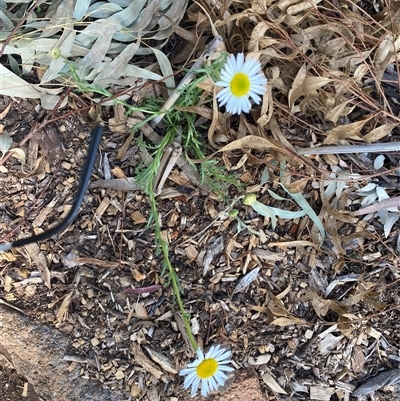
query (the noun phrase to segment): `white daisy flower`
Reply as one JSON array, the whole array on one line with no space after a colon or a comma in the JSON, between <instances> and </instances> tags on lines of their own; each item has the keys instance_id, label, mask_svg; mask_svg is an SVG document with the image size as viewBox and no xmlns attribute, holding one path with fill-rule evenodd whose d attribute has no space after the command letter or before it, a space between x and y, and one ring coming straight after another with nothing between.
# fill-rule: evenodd
<instances>
[{"instance_id":1,"label":"white daisy flower","mask_svg":"<svg viewBox=\"0 0 400 401\"><path fill-rule=\"evenodd\" d=\"M184 381L184 388L187 389L191 386L191 395L192 397L196 395L200 383L201 381L201 395L206 397L209 392L219 389L217 388L223 385L227 377L224 372L230 372L235 369L226 365L230 363L231 351L224 349L218 345L216 346L212 346L205 356L203 352L200 348L197 351L198 358L193 362L188 364L186 369L182 369L179 373L179 375L183 376L187 375Z\"/></svg>"},{"instance_id":2,"label":"white daisy flower","mask_svg":"<svg viewBox=\"0 0 400 401\"><path fill-rule=\"evenodd\" d=\"M218 86L225 87L217 94L217 98L221 106L226 105L226 110L233 114L240 114L242 111L246 113L250 111L251 105L249 98L250 96L257 105L262 101L259 95L264 95L265 87L267 80L261 70L261 65L259 61L250 58L244 62L244 53L238 53L236 60L234 55L230 55L228 60L221 72L221 80L215 83Z\"/></svg>"}]
</instances>

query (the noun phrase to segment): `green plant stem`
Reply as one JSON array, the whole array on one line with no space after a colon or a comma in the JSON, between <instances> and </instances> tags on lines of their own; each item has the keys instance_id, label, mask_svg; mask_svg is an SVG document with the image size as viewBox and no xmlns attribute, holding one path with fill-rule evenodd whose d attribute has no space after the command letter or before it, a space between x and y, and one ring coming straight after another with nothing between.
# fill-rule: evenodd
<instances>
[{"instance_id":1,"label":"green plant stem","mask_svg":"<svg viewBox=\"0 0 400 401\"><path fill-rule=\"evenodd\" d=\"M170 261L169 256L168 245L162 237L161 232L161 228L159 222L159 217L155 195L153 189L153 178L151 178L149 183L148 190L148 194L150 198L151 209L154 220L155 226L155 232L156 238L159 243L161 247L164 259L169 271L169 277L172 282L173 292L183 319L184 324L189 341L192 347L195 352L197 351L198 347L197 343L192 333L190 325L187 314L184 308L180 293L177 276L175 271Z\"/></svg>"}]
</instances>

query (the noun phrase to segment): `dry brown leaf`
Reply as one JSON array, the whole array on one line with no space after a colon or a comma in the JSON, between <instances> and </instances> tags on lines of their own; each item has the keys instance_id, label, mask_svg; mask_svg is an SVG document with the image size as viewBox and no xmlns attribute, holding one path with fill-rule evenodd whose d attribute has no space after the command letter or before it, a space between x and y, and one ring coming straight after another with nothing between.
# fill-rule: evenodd
<instances>
[{"instance_id":1,"label":"dry brown leaf","mask_svg":"<svg viewBox=\"0 0 400 401\"><path fill-rule=\"evenodd\" d=\"M348 212L344 211L337 211L331 206L331 202L328 199L325 192L324 185L323 181L321 179L320 184L320 197L328 217L329 222L332 218L343 222L355 224L357 220Z\"/></svg>"},{"instance_id":2,"label":"dry brown leaf","mask_svg":"<svg viewBox=\"0 0 400 401\"><path fill-rule=\"evenodd\" d=\"M71 302L73 294L74 296L75 291L70 291L64 299L58 310L56 314L56 325L58 325L64 321L68 315L69 307L69 306Z\"/></svg>"},{"instance_id":3,"label":"dry brown leaf","mask_svg":"<svg viewBox=\"0 0 400 401\"><path fill-rule=\"evenodd\" d=\"M309 178L302 178L302 179L291 182L285 185L286 190L291 193L294 194L302 192L303 194L303 191L305 188L309 180Z\"/></svg>"},{"instance_id":4,"label":"dry brown leaf","mask_svg":"<svg viewBox=\"0 0 400 401\"><path fill-rule=\"evenodd\" d=\"M274 392L280 394L287 394L287 393L276 381L272 376L271 374L267 373L266 373L261 376L265 384Z\"/></svg>"},{"instance_id":5,"label":"dry brown leaf","mask_svg":"<svg viewBox=\"0 0 400 401\"><path fill-rule=\"evenodd\" d=\"M347 116L348 114L352 112L355 107L356 106L353 106L347 107L347 104L352 100L348 100L344 102L341 102L336 106L332 108L325 114L325 118L331 121L336 124L337 120L341 117Z\"/></svg>"},{"instance_id":6,"label":"dry brown leaf","mask_svg":"<svg viewBox=\"0 0 400 401\"><path fill-rule=\"evenodd\" d=\"M291 94L289 103L289 110L293 110L294 103L297 99L322 87L332 81L332 79L323 77L306 77L303 81L298 87L294 88Z\"/></svg>"},{"instance_id":7,"label":"dry brown leaf","mask_svg":"<svg viewBox=\"0 0 400 401\"><path fill-rule=\"evenodd\" d=\"M0 119L4 119L7 115L11 107L12 102L9 102L9 103L5 109L1 112L0 113ZM0 132L1 134L1 130Z\"/></svg>"},{"instance_id":8,"label":"dry brown leaf","mask_svg":"<svg viewBox=\"0 0 400 401\"><path fill-rule=\"evenodd\" d=\"M48 268L48 263L45 254L40 250L39 246L35 243L31 244L25 245L25 249L26 249L33 263L39 271L41 277L46 286L50 289L51 287L51 276L50 272Z\"/></svg>"},{"instance_id":9,"label":"dry brown leaf","mask_svg":"<svg viewBox=\"0 0 400 401\"><path fill-rule=\"evenodd\" d=\"M387 123L374 129L370 132L368 134L364 135L364 141L367 143L371 143L376 142L381 139L390 134L393 129L394 128L398 126L398 124L391 124Z\"/></svg>"},{"instance_id":10,"label":"dry brown leaf","mask_svg":"<svg viewBox=\"0 0 400 401\"><path fill-rule=\"evenodd\" d=\"M270 323L282 327L289 325L296 324L305 324L304 320L298 318L290 314L285 307L282 301L272 294L269 294L270 299L267 304L267 306L273 317L270 321Z\"/></svg>"},{"instance_id":11,"label":"dry brown leaf","mask_svg":"<svg viewBox=\"0 0 400 401\"><path fill-rule=\"evenodd\" d=\"M288 95L288 103L289 109L292 113L294 104L297 99L297 98L301 96L301 94L299 94L299 88L301 88L306 77L307 72L307 68L306 64L303 64L300 69L299 69L290 89Z\"/></svg>"},{"instance_id":12,"label":"dry brown leaf","mask_svg":"<svg viewBox=\"0 0 400 401\"><path fill-rule=\"evenodd\" d=\"M284 250L288 248L295 247L312 247L318 250L320 249L320 246L310 241L299 240L297 241L291 241L273 242L269 243L268 246L273 247L278 247Z\"/></svg>"},{"instance_id":13,"label":"dry brown leaf","mask_svg":"<svg viewBox=\"0 0 400 401\"><path fill-rule=\"evenodd\" d=\"M157 380L163 380L164 382L168 380L167 376L163 374L163 372L152 362L148 358L143 352L141 347L138 343L132 342L131 345L131 353L136 363L144 369L149 373L153 375Z\"/></svg>"},{"instance_id":14,"label":"dry brown leaf","mask_svg":"<svg viewBox=\"0 0 400 401\"><path fill-rule=\"evenodd\" d=\"M373 117L371 115L369 118L364 120L351 123L344 125L338 126L326 132L325 135L327 135L323 143L326 145L330 144L334 144L338 142L343 139L349 139L364 140L360 133L362 128L363 128L367 121Z\"/></svg>"}]
</instances>

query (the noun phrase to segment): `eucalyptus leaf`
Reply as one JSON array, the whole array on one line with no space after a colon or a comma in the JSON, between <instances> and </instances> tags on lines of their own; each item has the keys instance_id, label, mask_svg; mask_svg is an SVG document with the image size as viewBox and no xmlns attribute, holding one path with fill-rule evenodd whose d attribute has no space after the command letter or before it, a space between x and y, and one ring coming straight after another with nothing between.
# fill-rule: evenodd
<instances>
[{"instance_id":1,"label":"eucalyptus leaf","mask_svg":"<svg viewBox=\"0 0 400 401\"><path fill-rule=\"evenodd\" d=\"M9 70L0 63L0 71L1 81L0 90L0 94L13 97L14 96L24 98L40 98L40 92L37 90L30 84Z\"/></svg>"},{"instance_id":2,"label":"eucalyptus leaf","mask_svg":"<svg viewBox=\"0 0 400 401\"><path fill-rule=\"evenodd\" d=\"M92 67L92 69L95 65L101 63L107 52L111 42L112 38L112 31L104 31L103 35L99 35L97 39L89 51L83 59L77 61L78 73L81 77L85 77L85 73L87 68ZM116 29L115 25L113 28Z\"/></svg>"},{"instance_id":3,"label":"eucalyptus leaf","mask_svg":"<svg viewBox=\"0 0 400 401\"><path fill-rule=\"evenodd\" d=\"M0 158L4 157L5 153L7 153L10 148L13 141L9 134L8 134L5 133L0 135L0 152L2 153L2 157Z\"/></svg>"},{"instance_id":4,"label":"eucalyptus leaf","mask_svg":"<svg viewBox=\"0 0 400 401\"><path fill-rule=\"evenodd\" d=\"M63 42L58 49L62 56L55 59L52 59L48 68L45 72L41 80L41 84L48 82L57 78L61 73L66 63L65 59L69 56L75 39L76 33L75 31L69 31Z\"/></svg>"},{"instance_id":5,"label":"eucalyptus leaf","mask_svg":"<svg viewBox=\"0 0 400 401\"><path fill-rule=\"evenodd\" d=\"M129 6L130 3L131 5L131 0L109 0L110 3L116 4L120 6L121 7L125 7Z\"/></svg>"},{"instance_id":6,"label":"eucalyptus leaf","mask_svg":"<svg viewBox=\"0 0 400 401\"><path fill-rule=\"evenodd\" d=\"M277 194L271 190L267 189L269 190L267 190L271 197L275 199L276 200L283 201L287 201L288 199L282 197Z\"/></svg>"},{"instance_id":7,"label":"eucalyptus leaf","mask_svg":"<svg viewBox=\"0 0 400 401\"><path fill-rule=\"evenodd\" d=\"M260 182L261 186L262 185L266 184L270 179L270 175L268 167L265 167L262 174Z\"/></svg>"},{"instance_id":8,"label":"eucalyptus leaf","mask_svg":"<svg viewBox=\"0 0 400 401\"><path fill-rule=\"evenodd\" d=\"M265 238L265 234L262 232L255 230L249 226L244 223L239 217L235 216L234 218L237 222L237 231L239 234L242 230L243 229L247 229L249 232L262 238Z\"/></svg>"},{"instance_id":9,"label":"eucalyptus leaf","mask_svg":"<svg viewBox=\"0 0 400 401\"><path fill-rule=\"evenodd\" d=\"M265 217L269 217L271 220L271 225L274 230L275 228L277 223L277 219L275 213L270 207L265 205L260 202L256 201L251 204L252 208L259 214Z\"/></svg>"},{"instance_id":10,"label":"eucalyptus leaf","mask_svg":"<svg viewBox=\"0 0 400 401\"><path fill-rule=\"evenodd\" d=\"M292 194L281 184L280 184L284 189L305 212L314 223L317 227L320 232L322 240L322 242L325 238L325 231L321 221L318 216L301 193Z\"/></svg>"},{"instance_id":11,"label":"eucalyptus leaf","mask_svg":"<svg viewBox=\"0 0 400 401\"><path fill-rule=\"evenodd\" d=\"M108 2L96 2L89 7L87 11L87 16L91 18L107 18L117 12L121 11L122 7L116 4L115 4Z\"/></svg>"},{"instance_id":12,"label":"eucalyptus leaf","mask_svg":"<svg viewBox=\"0 0 400 401\"><path fill-rule=\"evenodd\" d=\"M156 55L160 68L165 79L165 83L168 89L172 89L175 88L175 81L173 73L172 67L168 58L164 53L157 49L153 48L154 54ZM168 77L170 78L165 78Z\"/></svg>"},{"instance_id":13,"label":"eucalyptus leaf","mask_svg":"<svg viewBox=\"0 0 400 401\"><path fill-rule=\"evenodd\" d=\"M15 58L11 55L8 55L8 62L12 71L17 75L20 76L21 74L21 72L19 64Z\"/></svg>"},{"instance_id":14,"label":"eucalyptus leaf","mask_svg":"<svg viewBox=\"0 0 400 401\"><path fill-rule=\"evenodd\" d=\"M111 23L118 24L127 27L131 24L136 20L145 4L146 4L147 0L135 0L127 7L123 10L106 19Z\"/></svg>"},{"instance_id":15,"label":"eucalyptus leaf","mask_svg":"<svg viewBox=\"0 0 400 401\"><path fill-rule=\"evenodd\" d=\"M126 46L124 50L111 62L107 63L102 69L93 82L94 84L102 80L111 78L116 79L124 75L125 69L129 62L135 54L140 44L140 31L139 36L136 42Z\"/></svg>"},{"instance_id":16,"label":"eucalyptus leaf","mask_svg":"<svg viewBox=\"0 0 400 401\"><path fill-rule=\"evenodd\" d=\"M77 20L77 21L81 21L82 19L85 15L86 14L91 3L91 0L78 0L80 1L76 1L75 6L73 13L73 18Z\"/></svg>"},{"instance_id":17,"label":"eucalyptus leaf","mask_svg":"<svg viewBox=\"0 0 400 401\"><path fill-rule=\"evenodd\" d=\"M70 22L72 18L72 14L74 6L74 0L64 0L58 3L53 1L47 12L46 16L52 15L45 29L43 29L40 36L43 37L50 37L55 35L62 30ZM55 11L55 14L50 14L51 9Z\"/></svg>"},{"instance_id":18,"label":"eucalyptus leaf","mask_svg":"<svg viewBox=\"0 0 400 401\"><path fill-rule=\"evenodd\" d=\"M378 170L383 167L385 159L385 157L384 155L380 155L376 157L374 161L374 168Z\"/></svg>"},{"instance_id":19,"label":"eucalyptus leaf","mask_svg":"<svg viewBox=\"0 0 400 401\"><path fill-rule=\"evenodd\" d=\"M284 219L294 219L302 217L306 215L306 213L304 210L300 211L290 211L277 208L273 207L270 206L269 208L274 212L277 217Z\"/></svg>"},{"instance_id":20,"label":"eucalyptus leaf","mask_svg":"<svg viewBox=\"0 0 400 401\"><path fill-rule=\"evenodd\" d=\"M126 67L124 75L127 76L140 78L154 80L162 80L163 78L162 76L158 74L143 68L141 68L131 64L130 64L126 66Z\"/></svg>"},{"instance_id":21,"label":"eucalyptus leaf","mask_svg":"<svg viewBox=\"0 0 400 401\"><path fill-rule=\"evenodd\" d=\"M390 198L385 189L379 186L377 186L376 189L376 194L379 202L380 202L385 199L389 199Z\"/></svg>"},{"instance_id":22,"label":"eucalyptus leaf","mask_svg":"<svg viewBox=\"0 0 400 401\"><path fill-rule=\"evenodd\" d=\"M387 210L379 210L377 213L380 219L380 221L384 226L384 233L386 238L388 237L392 229L394 224L399 220L400 214L399 212L391 212Z\"/></svg>"},{"instance_id":23,"label":"eucalyptus leaf","mask_svg":"<svg viewBox=\"0 0 400 401\"><path fill-rule=\"evenodd\" d=\"M0 10L0 21L1 21L3 25L2 29L6 31L12 31L14 27L14 25L8 17Z\"/></svg>"}]
</instances>

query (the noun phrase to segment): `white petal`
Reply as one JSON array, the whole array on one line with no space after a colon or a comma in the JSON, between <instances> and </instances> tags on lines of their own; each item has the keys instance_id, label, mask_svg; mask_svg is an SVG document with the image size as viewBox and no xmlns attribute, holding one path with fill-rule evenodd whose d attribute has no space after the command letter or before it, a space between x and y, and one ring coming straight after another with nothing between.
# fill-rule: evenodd
<instances>
[{"instance_id":1,"label":"white petal","mask_svg":"<svg viewBox=\"0 0 400 401\"><path fill-rule=\"evenodd\" d=\"M228 88L226 88L224 89L218 93L217 98L218 99L221 106L225 105L226 103L230 101L230 100L233 96Z\"/></svg>"},{"instance_id":2,"label":"white petal","mask_svg":"<svg viewBox=\"0 0 400 401\"><path fill-rule=\"evenodd\" d=\"M241 71L243 70L244 60L244 55L243 53L239 53L237 54L236 63L236 70L233 72Z\"/></svg>"},{"instance_id":3,"label":"white petal","mask_svg":"<svg viewBox=\"0 0 400 401\"><path fill-rule=\"evenodd\" d=\"M215 374L213 378L214 378L219 385L219 386L223 386L225 383L225 379L227 378L225 374L223 378L220 372L216 373L218 374ZM217 387L218 389L218 384Z\"/></svg>"},{"instance_id":4,"label":"white petal","mask_svg":"<svg viewBox=\"0 0 400 401\"><path fill-rule=\"evenodd\" d=\"M260 104L261 100L261 98L259 96L252 92L250 92L249 95L253 100L256 104Z\"/></svg>"},{"instance_id":5,"label":"white petal","mask_svg":"<svg viewBox=\"0 0 400 401\"><path fill-rule=\"evenodd\" d=\"M232 114L235 114L235 110L236 98L232 96L231 96L226 103L226 111L227 111Z\"/></svg>"},{"instance_id":6,"label":"white petal","mask_svg":"<svg viewBox=\"0 0 400 401\"><path fill-rule=\"evenodd\" d=\"M227 72L232 75L233 75L236 69L236 60L234 55L232 54L231 54L227 61L227 62L224 67Z\"/></svg>"},{"instance_id":7,"label":"white petal","mask_svg":"<svg viewBox=\"0 0 400 401\"><path fill-rule=\"evenodd\" d=\"M231 372L235 370L235 369L229 366L221 365L217 368L221 371Z\"/></svg>"},{"instance_id":8,"label":"white petal","mask_svg":"<svg viewBox=\"0 0 400 401\"><path fill-rule=\"evenodd\" d=\"M204 359L204 355L203 351L199 348L197 350L197 354L199 362L203 361Z\"/></svg>"},{"instance_id":9,"label":"white petal","mask_svg":"<svg viewBox=\"0 0 400 401\"><path fill-rule=\"evenodd\" d=\"M216 350L216 346L212 346L208 351L205 356L205 360L206 359L214 357L214 351Z\"/></svg>"},{"instance_id":10,"label":"white petal","mask_svg":"<svg viewBox=\"0 0 400 401\"><path fill-rule=\"evenodd\" d=\"M229 84L229 86L232 79L234 74L231 74L227 72L223 71L222 71L220 75L221 80L224 82Z\"/></svg>"},{"instance_id":11,"label":"white petal","mask_svg":"<svg viewBox=\"0 0 400 401\"><path fill-rule=\"evenodd\" d=\"M214 391L218 389L218 384L216 380L215 381L215 376L213 376L208 379L208 383L210 390L210 391Z\"/></svg>"},{"instance_id":12,"label":"white petal","mask_svg":"<svg viewBox=\"0 0 400 401\"><path fill-rule=\"evenodd\" d=\"M194 371L194 369L192 368L188 368L190 367L183 369L179 372L179 376L180 375L182 376L187 375Z\"/></svg>"},{"instance_id":13,"label":"white petal","mask_svg":"<svg viewBox=\"0 0 400 401\"><path fill-rule=\"evenodd\" d=\"M248 59L243 67L243 72L250 76L255 75L259 72L261 68L261 64L257 61L250 59L249 61Z\"/></svg>"},{"instance_id":14,"label":"white petal","mask_svg":"<svg viewBox=\"0 0 400 401\"><path fill-rule=\"evenodd\" d=\"M224 360L229 359L231 357L232 353L230 350L222 349L221 348L221 352L217 355L214 357L216 358L218 362L220 362Z\"/></svg>"},{"instance_id":15,"label":"white petal","mask_svg":"<svg viewBox=\"0 0 400 401\"><path fill-rule=\"evenodd\" d=\"M187 368L191 368L191 369L195 368L199 365L201 361L200 362L197 358L196 360L192 362L187 365Z\"/></svg>"},{"instance_id":16,"label":"white petal","mask_svg":"<svg viewBox=\"0 0 400 401\"><path fill-rule=\"evenodd\" d=\"M189 387L198 379L200 380L197 375L196 371L193 372L185 378L184 384L184 388L187 389Z\"/></svg>"},{"instance_id":17,"label":"white petal","mask_svg":"<svg viewBox=\"0 0 400 401\"><path fill-rule=\"evenodd\" d=\"M192 397L196 395L200 382L200 380L198 377L195 382L192 385L191 391L191 395Z\"/></svg>"},{"instance_id":18,"label":"white petal","mask_svg":"<svg viewBox=\"0 0 400 401\"><path fill-rule=\"evenodd\" d=\"M214 84L216 84L216 86L225 87L225 88L230 86L230 84L224 81L218 81Z\"/></svg>"},{"instance_id":19,"label":"white petal","mask_svg":"<svg viewBox=\"0 0 400 401\"><path fill-rule=\"evenodd\" d=\"M258 94L264 94L265 90L265 86L264 85L254 84L256 85L251 85L251 86L250 90Z\"/></svg>"},{"instance_id":20,"label":"white petal","mask_svg":"<svg viewBox=\"0 0 400 401\"><path fill-rule=\"evenodd\" d=\"M251 78L251 85L254 86L263 86L267 83L267 79L260 74L259 74L256 76Z\"/></svg>"},{"instance_id":21,"label":"white petal","mask_svg":"<svg viewBox=\"0 0 400 401\"><path fill-rule=\"evenodd\" d=\"M205 397L209 393L210 389L209 391L208 381L206 380L202 380L201 387L201 395Z\"/></svg>"}]
</instances>

